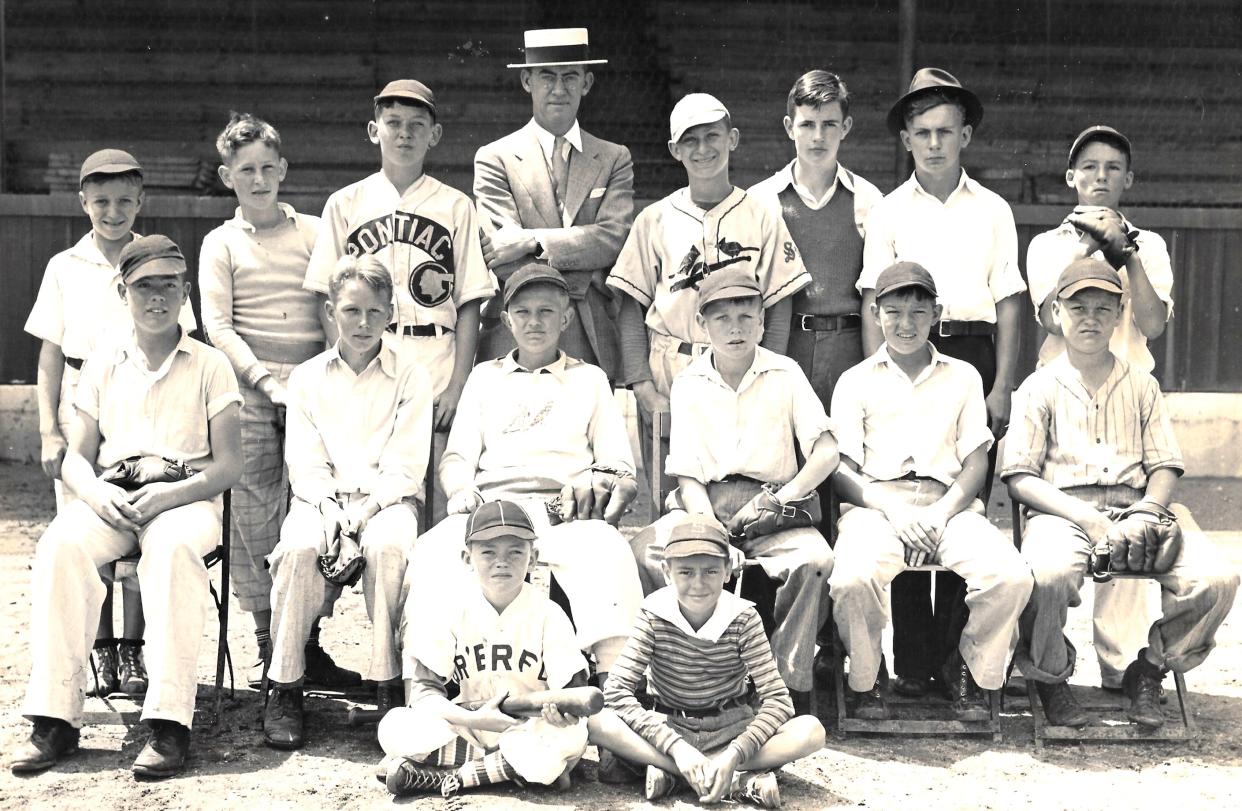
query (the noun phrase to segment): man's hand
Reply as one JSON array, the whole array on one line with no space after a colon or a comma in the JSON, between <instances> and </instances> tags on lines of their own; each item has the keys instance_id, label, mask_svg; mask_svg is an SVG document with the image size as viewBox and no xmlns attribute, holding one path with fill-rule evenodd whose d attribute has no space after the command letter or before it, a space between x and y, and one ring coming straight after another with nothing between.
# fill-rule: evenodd
<instances>
[{"instance_id":1,"label":"man's hand","mask_svg":"<svg viewBox=\"0 0 1242 811\"><path fill-rule=\"evenodd\" d=\"M522 722L506 714L499 708L503 700L507 697L507 693L501 692L478 708L472 711L472 720L469 726L474 729L485 730L500 733Z\"/></svg>"},{"instance_id":2,"label":"man's hand","mask_svg":"<svg viewBox=\"0 0 1242 811\"><path fill-rule=\"evenodd\" d=\"M41 464L43 472L50 478L59 478L61 466L67 449L67 444L62 434L54 429L48 433L42 436L41 447Z\"/></svg>"},{"instance_id":3,"label":"man's hand","mask_svg":"<svg viewBox=\"0 0 1242 811\"><path fill-rule=\"evenodd\" d=\"M483 498L477 490L470 488L465 488L449 497L446 508L446 514L450 515L464 513L471 513L483 503Z\"/></svg>"},{"instance_id":4,"label":"man's hand","mask_svg":"<svg viewBox=\"0 0 1242 811\"><path fill-rule=\"evenodd\" d=\"M551 725L557 727L569 727L578 724L578 717L571 714L564 714L559 711L555 703L548 703L543 705L541 713L543 719Z\"/></svg>"},{"instance_id":5,"label":"man's hand","mask_svg":"<svg viewBox=\"0 0 1242 811\"><path fill-rule=\"evenodd\" d=\"M652 381L645 380L632 385L632 390L639 405L646 414L653 414L659 412L669 413L670 409L670 399L659 392Z\"/></svg>"},{"instance_id":6,"label":"man's hand","mask_svg":"<svg viewBox=\"0 0 1242 811\"><path fill-rule=\"evenodd\" d=\"M282 384L272 375L269 374L260 380L257 387L275 406L282 407L287 406L288 394L286 387Z\"/></svg>"},{"instance_id":7,"label":"man's hand","mask_svg":"<svg viewBox=\"0 0 1242 811\"><path fill-rule=\"evenodd\" d=\"M464 381L459 385L455 385L452 381L433 401L433 431L442 431L447 432L451 427L459 402L464 385Z\"/></svg>"},{"instance_id":8,"label":"man's hand","mask_svg":"<svg viewBox=\"0 0 1242 811\"><path fill-rule=\"evenodd\" d=\"M134 520L139 524L145 524L161 513L177 505L176 494L176 485L167 482L146 484L129 494L130 501L136 514Z\"/></svg>"},{"instance_id":9,"label":"man's hand","mask_svg":"<svg viewBox=\"0 0 1242 811\"><path fill-rule=\"evenodd\" d=\"M713 804L721 800L731 786L734 773L740 761L740 755L734 747L726 745L725 749L711 759L709 773L711 780L708 790L700 795L700 802L707 804Z\"/></svg>"},{"instance_id":10,"label":"man's hand","mask_svg":"<svg viewBox=\"0 0 1242 811\"><path fill-rule=\"evenodd\" d=\"M140 516L134 505L130 503L131 494L123 489L107 482L97 481L96 485L83 498L96 514L115 529L137 532L140 528L137 522Z\"/></svg>"},{"instance_id":11,"label":"man's hand","mask_svg":"<svg viewBox=\"0 0 1242 811\"><path fill-rule=\"evenodd\" d=\"M985 402L989 417L989 427L994 437L998 439L1004 434L1009 422L1012 394L1009 385L995 385L986 397Z\"/></svg>"},{"instance_id":12,"label":"man's hand","mask_svg":"<svg viewBox=\"0 0 1242 811\"><path fill-rule=\"evenodd\" d=\"M529 230L513 224L506 224L491 235L490 239L484 239L482 243L484 259L489 268L494 270L497 266L507 264L533 252L535 247L535 238Z\"/></svg>"},{"instance_id":13,"label":"man's hand","mask_svg":"<svg viewBox=\"0 0 1242 811\"><path fill-rule=\"evenodd\" d=\"M704 796L708 794L712 786L710 770L711 762L700 752L691 745L683 740L678 740L671 749L670 754L680 773L697 795Z\"/></svg>"}]
</instances>

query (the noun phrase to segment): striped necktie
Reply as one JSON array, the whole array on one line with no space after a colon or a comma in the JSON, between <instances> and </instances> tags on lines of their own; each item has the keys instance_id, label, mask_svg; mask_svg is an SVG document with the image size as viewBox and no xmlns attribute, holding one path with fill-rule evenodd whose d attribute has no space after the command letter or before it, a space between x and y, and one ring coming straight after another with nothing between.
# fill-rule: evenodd
<instances>
[{"instance_id":1,"label":"striped necktie","mask_svg":"<svg viewBox=\"0 0 1242 811\"><path fill-rule=\"evenodd\" d=\"M567 192L569 164L569 160L566 153L570 151L569 144L563 136L555 136L554 141L552 160L552 178L559 211L563 214Z\"/></svg>"}]
</instances>

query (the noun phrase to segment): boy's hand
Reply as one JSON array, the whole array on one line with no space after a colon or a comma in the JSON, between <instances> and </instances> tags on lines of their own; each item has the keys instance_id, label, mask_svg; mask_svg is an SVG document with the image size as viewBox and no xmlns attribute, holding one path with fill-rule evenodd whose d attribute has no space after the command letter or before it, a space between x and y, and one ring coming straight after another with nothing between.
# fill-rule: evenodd
<instances>
[{"instance_id":1,"label":"boy's hand","mask_svg":"<svg viewBox=\"0 0 1242 811\"><path fill-rule=\"evenodd\" d=\"M145 524L161 513L177 505L175 484L165 482L147 484L128 494L134 511L133 520L139 524Z\"/></svg>"},{"instance_id":2,"label":"boy's hand","mask_svg":"<svg viewBox=\"0 0 1242 811\"><path fill-rule=\"evenodd\" d=\"M564 714L559 711L555 703L548 703L543 705L541 713L542 718L551 725L557 727L568 727L576 725L579 719L574 715L566 713Z\"/></svg>"},{"instance_id":3,"label":"boy's hand","mask_svg":"<svg viewBox=\"0 0 1242 811\"><path fill-rule=\"evenodd\" d=\"M669 398L658 391L652 381L644 380L633 385L632 390L641 408L648 414L660 412L668 413L671 407Z\"/></svg>"},{"instance_id":4,"label":"boy's hand","mask_svg":"<svg viewBox=\"0 0 1242 811\"><path fill-rule=\"evenodd\" d=\"M508 694L501 692L481 706L472 711L471 728L496 732L502 732L522 722L500 711L499 707Z\"/></svg>"},{"instance_id":5,"label":"boy's hand","mask_svg":"<svg viewBox=\"0 0 1242 811\"><path fill-rule=\"evenodd\" d=\"M464 385L456 385L450 381L446 389L433 399L433 431L442 431L447 432L451 427L457 409Z\"/></svg>"},{"instance_id":6,"label":"boy's hand","mask_svg":"<svg viewBox=\"0 0 1242 811\"><path fill-rule=\"evenodd\" d=\"M697 795L702 796L707 795L711 787L711 781L709 773L711 762L700 752L691 745L683 740L679 740L671 749L670 754L681 774Z\"/></svg>"},{"instance_id":7,"label":"boy's hand","mask_svg":"<svg viewBox=\"0 0 1242 811\"><path fill-rule=\"evenodd\" d=\"M120 487L98 480L97 485L83 498L96 514L115 529L136 532L141 528L136 522L140 514L130 502L131 494Z\"/></svg>"},{"instance_id":8,"label":"boy's hand","mask_svg":"<svg viewBox=\"0 0 1242 811\"><path fill-rule=\"evenodd\" d=\"M67 444L62 434L56 429L42 436L41 447L41 464L43 472L50 478L59 478L61 466L67 450Z\"/></svg>"},{"instance_id":9,"label":"boy's hand","mask_svg":"<svg viewBox=\"0 0 1242 811\"><path fill-rule=\"evenodd\" d=\"M1086 533L1093 546L1097 545L1104 541L1114 523L1109 516L1099 510L1092 510L1090 514L1085 515L1077 522L1082 530Z\"/></svg>"},{"instance_id":10,"label":"boy's hand","mask_svg":"<svg viewBox=\"0 0 1242 811\"><path fill-rule=\"evenodd\" d=\"M333 541L346 523L346 517L343 509L334 499L324 498L318 506L323 520L323 527L325 542L328 547L332 546Z\"/></svg>"},{"instance_id":11,"label":"boy's hand","mask_svg":"<svg viewBox=\"0 0 1242 811\"><path fill-rule=\"evenodd\" d=\"M534 239L528 230L516 225L508 223L493 233L490 239L483 243L484 260L493 271L497 265L503 265L514 261L534 251Z\"/></svg>"},{"instance_id":12,"label":"boy's hand","mask_svg":"<svg viewBox=\"0 0 1242 811\"><path fill-rule=\"evenodd\" d=\"M740 755L734 747L728 746L710 760L710 775L711 781L707 791L699 795L700 802L707 804L712 804L720 801L731 786L734 773L739 765Z\"/></svg>"},{"instance_id":13,"label":"boy's hand","mask_svg":"<svg viewBox=\"0 0 1242 811\"><path fill-rule=\"evenodd\" d=\"M446 507L446 514L450 515L462 513L471 513L484 502L482 496L477 490L470 488L465 488L449 498Z\"/></svg>"},{"instance_id":14,"label":"boy's hand","mask_svg":"<svg viewBox=\"0 0 1242 811\"><path fill-rule=\"evenodd\" d=\"M258 388L275 406L282 407L287 406L288 393L286 387L282 384L272 375L268 374L259 381Z\"/></svg>"},{"instance_id":15,"label":"boy's hand","mask_svg":"<svg viewBox=\"0 0 1242 811\"><path fill-rule=\"evenodd\" d=\"M1009 420L1012 394L1009 386L995 386L987 395L985 402L989 417L989 427L994 437L998 439L1004 434Z\"/></svg>"},{"instance_id":16,"label":"boy's hand","mask_svg":"<svg viewBox=\"0 0 1242 811\"><path fill-rule=\"evenodd\" d=\"M941 511L935 509L934 505L927 507L914 507L896 504L885 508L884 513L893 527L902 543L911 549L929 556L934 555L947 520Z\"/></svg>"},{"instance_id":17,"label":"boy's hand","mask_svg":"<svg viewBox=\"0 0 1242 811\"><path fill-rule=\"evenodd\" d=\"M348 534L359 540L368 521L379 512L379 504L369 497L360 502L354 502L343 510L344 517L341 523L341 530L343 534Z\"/></svg>"}]
</instances>

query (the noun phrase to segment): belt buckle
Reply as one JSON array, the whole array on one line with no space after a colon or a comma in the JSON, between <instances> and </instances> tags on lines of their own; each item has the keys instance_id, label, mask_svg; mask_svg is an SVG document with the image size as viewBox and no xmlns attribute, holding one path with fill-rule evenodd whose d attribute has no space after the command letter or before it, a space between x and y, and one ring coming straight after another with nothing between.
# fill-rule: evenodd
<instances>
[{"instance_id":1,"label":"belt buckle","mask_svg":"<svg viewBox=\"0 0 1242 811\"><path fill-rule=\"evenodd\" d=\"M807 318L812 318L815 316L808 314L798 314L799 320L799 327L801 331L813 331L807 327Z\"/></svg>"},{"instance_id":2,"label":"belt buckle","mask_svg":"<svg viewBox=\"0 0 1242 811\"><path fill-rule=\"evenodd\" d=\"M943 338L952 337L952 332L945 332L945 326L950 323L948 320L943 319L938 323L937 328L938 336Z\"/></svg>"}]
</instances>

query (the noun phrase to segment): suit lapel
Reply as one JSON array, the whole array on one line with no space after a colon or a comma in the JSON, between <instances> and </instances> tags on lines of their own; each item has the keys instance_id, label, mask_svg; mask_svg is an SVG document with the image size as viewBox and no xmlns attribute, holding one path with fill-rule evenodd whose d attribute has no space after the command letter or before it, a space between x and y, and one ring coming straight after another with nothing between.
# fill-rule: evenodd
<instances>
[{"instance_id":1,"label":"suit lapel","mask_svg":"<svg viewBox=\"0 0 1242 811\"><path fill-rule=\"evenodd\" d=\"M531 128L527 133L526 143L521 150L515 153L515 157L519 164L517 178L526 189L544 222L539 225L523 223L525 227L562 227L544 155L534 132Z\"/></svg>"},{"instance_id":2,"label":"suit lapel","mask_svg":"<svg viewBox=\"0 0 1242 811\"><path fill-rule=\"evenodd\" d=\"M589 135L582 133L583 151L573 155L570 165L567 193L565 202L565 222L573 223L579 210L600 170L600 162L597 150Z\"/></svg>"}]
</instances>

